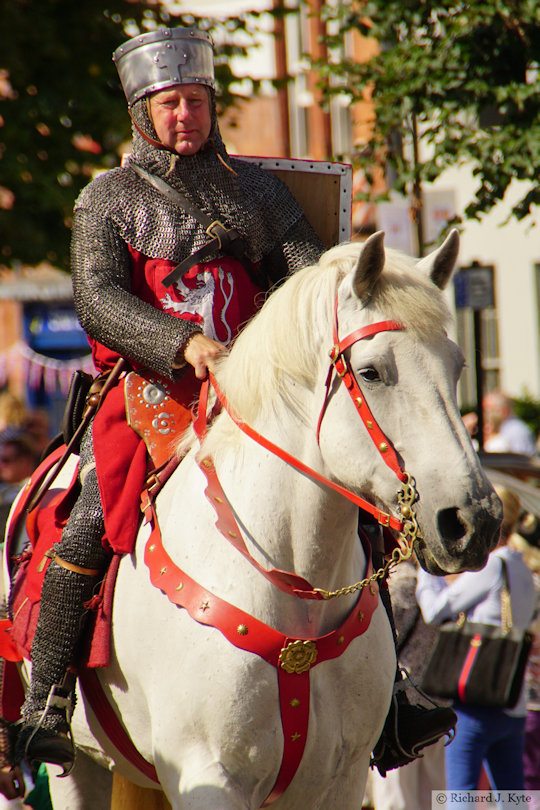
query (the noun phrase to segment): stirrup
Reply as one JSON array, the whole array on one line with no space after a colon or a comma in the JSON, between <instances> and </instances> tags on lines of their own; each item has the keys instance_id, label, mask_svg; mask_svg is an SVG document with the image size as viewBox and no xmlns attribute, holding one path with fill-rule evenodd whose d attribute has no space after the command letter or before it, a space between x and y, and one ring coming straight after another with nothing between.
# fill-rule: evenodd
<instances>
[{"instance_id":1,"label":"stirrup","mask_svg":"<svg viewBox=\"0 0 540 810\"><path fill-rule=\"evenodd\" d=\"M446 736L446 745L454 738L457 716L451 707L439 705L416 685L405 669L401 671L403 679L395 684L391 703L382 733L372 753L370 765L377 767L382 776L389 770L405 765L417 758L422 757L421 750ZM432 705L431 709L418 704L411 704L405 694L407 687L412 687Z\"/></svg>"},{"instance_id":2,"label":"stirrup","mask_svg":"<svg viewBox=\"0 0 540 810\"><path fill-rule=\"evenodd\" d=\"M36 762L59 765L63 770L59 778L67 777L74 767L75 757L75 748L71 725L71 719L73 712L73 702L70 691L66 692L66 688L59 684L55 684L51 687L44 710L40 715L34 727L31 720L26 726L28 737L24 742L24 728L21 732L22 742L24 746L24 757L29 764ZM58 719L60 728L56 730L42 727L50 709L56 709L64 715Z\"/></svg>"}]
</instances>

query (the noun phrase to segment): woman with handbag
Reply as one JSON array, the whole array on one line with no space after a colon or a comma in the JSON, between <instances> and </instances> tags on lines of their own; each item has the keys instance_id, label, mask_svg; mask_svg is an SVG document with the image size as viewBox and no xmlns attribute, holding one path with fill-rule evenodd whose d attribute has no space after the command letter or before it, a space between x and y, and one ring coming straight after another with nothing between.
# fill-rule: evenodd
<instances>
[{"instance_id":1,"label":"woman with handbag","mask_svg":"<svg viewBox=\"0 0 540 810\"><path fill-rule=\"evenodd\" d=\"M525 675L527 694L527 712L525 730L524 777L525 790L535 790L540 792L540 520L530 513L525 513L520 519L517 532L510 537L509 546L522 553L525 562L531 571L537 594L537 605L535 617L529 629L534 635ZM540 806L540 797L537 805L531 805L531 810L537 810Z\"/></svg>"},{"instance_id":2,"label":"woman with handbag","mask_svg":"<svg viewBox=\"0 0 540 810\"><path fill-rule=\"evenodd\" d=\"M416 596L426 623L437 624L456 619L462 614L465 621L480 625L502 626L505 603L504 592L507 583L513 625L514 629L525 631L533 618L536 597L532 576L520 553L507 545L520 513L520 502L515 494L505 489L497 489L503 504L503 521L499 544L490 555L484 568L476 572L466 572L450 583L443 579L419 571ZM523 758L525 731L526 701L525 690L521 689L517 702L510 708L480 705L481 697L473 703L467 702L466 668L461 670L457 693L462 697L453 701L458 720L455 738L446 749L446 786L448 790L474 790L478 787L483 764L492 787L501 790L523 790ZM471 669L471 657L476 653L470 652L467 666ZM486 690L491 676L485 672Z\"/></svg>"}]
</instances>

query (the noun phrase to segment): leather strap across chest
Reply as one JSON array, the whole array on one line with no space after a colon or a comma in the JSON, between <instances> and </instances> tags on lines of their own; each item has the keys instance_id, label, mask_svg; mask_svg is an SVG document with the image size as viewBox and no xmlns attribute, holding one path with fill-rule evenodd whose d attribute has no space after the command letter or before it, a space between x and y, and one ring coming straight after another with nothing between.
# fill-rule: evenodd
<instances>
[{"instance_id":1,"label":"leather strap across chest","mask_svg":"<svg viewBox=\"0 0 540 810\"><path fill-rule=\"evenodd\" d=\"M210 237L210 241L179 263L161 282L166 286L171 286L194 265L203 262L218 250L233 256L245 266L247 271L259 280L259 276L245 257L245 243L238 231L233 228L227 228L218 220L210 217L183 194L171 186L158 176L151 173L131 160L129 166L142 178L195 219L205 228L206 234Z\"/></svg>"}]
</instances>

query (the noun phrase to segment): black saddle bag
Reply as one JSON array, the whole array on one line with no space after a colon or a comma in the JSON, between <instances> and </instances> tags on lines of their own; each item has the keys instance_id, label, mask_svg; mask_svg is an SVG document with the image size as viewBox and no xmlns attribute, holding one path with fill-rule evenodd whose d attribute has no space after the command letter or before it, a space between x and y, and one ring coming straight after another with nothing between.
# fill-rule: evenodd
<instances>
[{"instance_id":1,"label":"black saddle bag","mask_svg":"<svg viewBox=\"0 0 540 810\"><path fill-rule=\"evenodd\" d=\"M66 405L61 425L61 431L65 444L67 445L81 423L85 407L88 394L94 379L91 375L81 370L77 370L73 374L67 398Z\"/></svg>"}]
</instances>

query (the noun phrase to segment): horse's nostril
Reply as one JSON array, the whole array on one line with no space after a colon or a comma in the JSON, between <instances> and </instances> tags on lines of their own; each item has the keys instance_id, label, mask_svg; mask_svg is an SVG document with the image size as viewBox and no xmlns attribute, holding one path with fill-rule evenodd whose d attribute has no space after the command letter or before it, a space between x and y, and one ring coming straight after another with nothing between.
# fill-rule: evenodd
<instances>
[{"instance_id":1,"label":"horse's nostril","mask_svg":"<svg viewBox=\"0 0 540 810\"><path fill-rule=\"evenodd\" d=\"M467 528L459 517L457 508L453 507L440 510L437 516L438 531L443 539L449 542L455 542L464 537L467 533Z\"/></svg>"}]
</instances>

